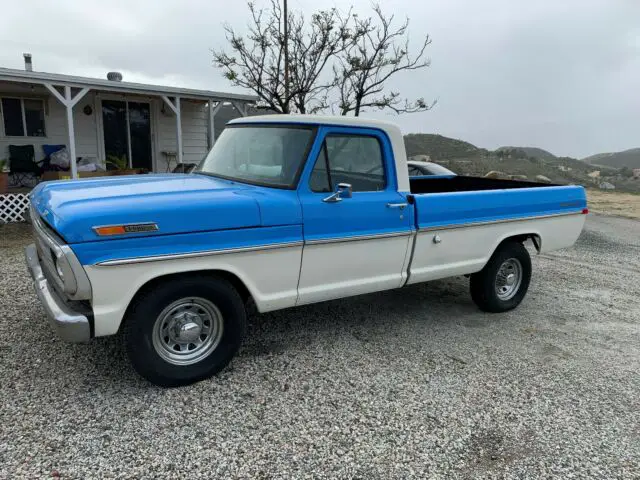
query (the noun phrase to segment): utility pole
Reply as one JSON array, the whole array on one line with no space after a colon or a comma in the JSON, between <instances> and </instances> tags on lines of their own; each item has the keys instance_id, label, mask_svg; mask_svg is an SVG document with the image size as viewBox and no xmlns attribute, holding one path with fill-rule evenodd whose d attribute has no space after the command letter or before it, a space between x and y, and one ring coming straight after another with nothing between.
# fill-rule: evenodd
<instances>
[{"instance_id":1,"label":"utility pole","mask_svg":"<svg viewBox=\"0 0 640 480\"><path fill-rule=\"evenodd\" d=\"M284 74L285 98L287 113L289 113L289 70L288 47L288 17L287 0L283 0L284 2L284 63Z\"/></svg>"}]
</instances>

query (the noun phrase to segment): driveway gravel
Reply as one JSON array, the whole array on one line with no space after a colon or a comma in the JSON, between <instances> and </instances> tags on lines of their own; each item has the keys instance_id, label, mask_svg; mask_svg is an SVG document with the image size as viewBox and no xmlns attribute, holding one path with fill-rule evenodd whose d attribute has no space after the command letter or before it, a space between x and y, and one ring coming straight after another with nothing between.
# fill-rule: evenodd
<instances>
[{"instance_id":1,"label":"driveway gravel","mask_svg":"<svg viewBox=\"0 0 640 480\"><path fill-rule=\"evenodd\" d=\"M117 338L99 339L88 345L67 345L54 337L38 304L24 265L22 248L30 240L26 225L0 226L0 478L480 478L640 478L640 221L592 215L576 247L534 258L534 274L529 294L518 310L498 315L480 313L469 299L467 279L459 278L252 317L246 344L230 367L217 377L186 388L163 390L138 378L125 359Z\"/></svg>"}]
</instances>

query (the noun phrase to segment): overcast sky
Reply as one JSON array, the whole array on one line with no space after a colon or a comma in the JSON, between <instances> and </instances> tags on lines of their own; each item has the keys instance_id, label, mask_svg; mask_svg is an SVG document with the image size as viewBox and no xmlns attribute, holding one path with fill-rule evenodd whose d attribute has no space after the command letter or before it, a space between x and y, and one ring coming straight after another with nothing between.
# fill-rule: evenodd
<instances>
[{"instance_id":1,"label":"overcast sky","mask_svg":"<svg viewBox=\"0 0 640 480\"><path fill-rule=\"evenodd\" d=\"M383 2L383 10L411 18L410 33L415 45L426 32L434 39L429 49L432 68L396 77L392 86L407 96L438 100L437 106L430 112L397 117L378 113L368 115L395 119L406 132L440 133L492 149L502 145L538 146L559 155L583 157L594 153L640 147L640 0L398 0ZM123 71L124 80L227 91L234 91L211 64L210 48L224 46L223 22L242 30L248 18L244 1L184 0L112 0L108 2L84 0L27 0L3 3L0 33L0 67L23 68L22 52L32 52L35 70L104 78L107 70ZM314 9L335 6L346 10L351 3L361 15L370 14L371 1L359 0L343 3L337 0L289 0L290 8L310 14Z\"/></svg>"}]
</instances>

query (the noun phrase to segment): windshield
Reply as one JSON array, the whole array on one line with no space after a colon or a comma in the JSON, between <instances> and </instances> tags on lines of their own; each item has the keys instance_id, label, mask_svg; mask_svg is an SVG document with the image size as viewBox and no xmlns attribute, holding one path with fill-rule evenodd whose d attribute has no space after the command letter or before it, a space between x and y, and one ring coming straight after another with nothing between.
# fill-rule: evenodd
<instances>
[{"instance_id":1,"label":"windshield","mask_svg":"<svg viewBox=\"0 0 640 480\"><path fill-rule=\"evenodd\" d=\"M224 130L206 157L194 171L248 183L285 188L294 188L309 145L312 140L314 131L313 127L250 125L231 125Z\"/></svg>"}]
</instances>

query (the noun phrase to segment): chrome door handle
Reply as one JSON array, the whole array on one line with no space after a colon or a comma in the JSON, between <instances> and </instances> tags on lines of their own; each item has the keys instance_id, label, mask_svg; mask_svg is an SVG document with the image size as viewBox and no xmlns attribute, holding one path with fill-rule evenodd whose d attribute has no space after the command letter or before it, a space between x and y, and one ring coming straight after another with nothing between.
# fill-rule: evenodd
<instances>
[{"instance_id":1,"label":"chrome door handle","mask_svg":"<svg viewBox=\"0 0 640 480\"><path fill-rule=\"evenodd\" d=\"M387 206L389 208L403 209L407 207L409 205L406 203L387 203L386 207Z\"/></svg>"}]
</instances>

